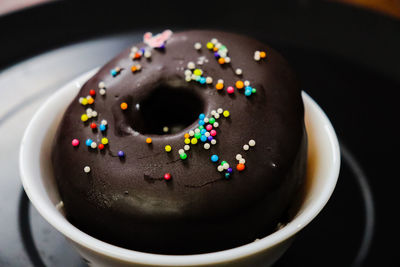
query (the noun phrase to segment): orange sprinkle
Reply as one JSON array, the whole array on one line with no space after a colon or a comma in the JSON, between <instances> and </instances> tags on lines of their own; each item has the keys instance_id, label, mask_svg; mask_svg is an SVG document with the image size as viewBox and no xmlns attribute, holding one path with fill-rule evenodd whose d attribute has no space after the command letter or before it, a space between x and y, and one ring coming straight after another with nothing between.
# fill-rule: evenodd
<instances>
[{"instance_id":1,"label":"orange sprinkle","mask_svg":"<svg viewBox=\"0 0 400 267\"><path fill-rule=\"evenodd\" d=\"M238 171L243 171L245 169L245 165L241 163L239 163L239 165L238 163L236 167Z\"/></svg>"},{"instance_id":2,"label":"orange sprinkle","mask_svg":"<svg viewBox=\"0 0 400 267\"><path fill-rule=\"evenodd\" d=\"M94 102L94 98L90 97L89 99L88 97L88 104L93 104Z\"/></svg>"},{"instance_id":3,"label":"orange sprinkle","mask_svg":"<svg viewBox=\"0 0 400 267\"><path fill-rule=\"evenodd\" d=\"M136 66L132 66L131 69L132 72L136 72L137 71L137 67Z\"/></svg>"},{"instance_id":4,"label":"orange sprinkle","mask_svg":"<svg viewBox=\"0 0 400 267\"><path fill-rule=\"evenodd\" d=\"M184 136L185 140L186 139L190 137L189 133L185 133Z\"/></svg>"},{"instance_id":5,"label":"orange sprinkle","mask_svg":"<svg viewBox=\"0 0 400 267\"><path fill-rule=\"evenodd\" d=\"M221 57L218 59L218 63L222 65L223 64L225 63L225 59Z\"/></svg>"},{"instance_id":6,"label":"orange sprinkle","mask_svg":"<svg viewBox=\"0 0 400 267\"><path fill-rule=\"evenodd\" d=\"M224 86L223 83L217 83L216 85L216 89L219 90L223 89Z\"/></svg>"},{"instance_id":7,"label":"orange sprinkle","mask_svg":"<svg viewBox=\"0 0 400 267\"><path fill-rule=\"evenodd\" d=\"M136 52L134 58L137 59L141 58L141 54L138 52Z\"/></svg>"},{"instance_id":8,"label":"orange sprinkle","mask_svg":"<svg viewBox=\"0 0 400 267\"><path fill-rule=\"evenodd\" d=\"M123 104L122 102L120 106L122 110L126 110L128 108L128 104L125 102L123 102Z\"/></svg>"},{"instance_id":9,"label":"orange sprinkle","mask_svg":"<svg viewBox=\"0 0 400 267\"><path fill-rule=\"evenodd\" d=\"M217 52L219 49L218 48L214 46L213 49L214 52Z\"/></svg>"},{"instance_id":10,"label":"orange sprinkle","mask_svg":"<svg viewBox=\"0 0 400 267\"><path fill-rule=\"evenodd\" d=\"M265 58L266 56L266 52L265 51L261 51L260 54L260 58Z\"/></svg>"},{"instance_id":11,"label":"orange sprinkle","mask_svg":"<svg viewBox=\"0 0 400 267\"><path fill-rule=\"evenodd\" d=\"M146 142L147 144L151 144L152 143L152 139L150 138L146 138Z\"/></svg>"},{"instance_id":12,"label":"orange sprinkle","mask_svg":"<svg viewBox=\"0 0 400 267\"><path fill-rule=\"evenodd\" d=\"M244 83L243 82L239 80L240 81L235 82L237 83L235 84L238 89L242 89L244 87Z\"/></svg>"}]
</instances>

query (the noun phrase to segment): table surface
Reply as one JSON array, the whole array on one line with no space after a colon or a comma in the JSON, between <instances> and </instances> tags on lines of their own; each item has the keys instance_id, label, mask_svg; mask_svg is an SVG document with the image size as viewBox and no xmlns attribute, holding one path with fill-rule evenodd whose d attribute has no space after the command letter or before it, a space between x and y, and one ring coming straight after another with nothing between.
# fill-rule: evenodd
<instances>
[{"instance_id":1,"label":"table surface","mask_svg":"<svg viewBox=\"0 0 400 267\"><path fill-rule=\"evenodd\" d=\"M18 146L24 130L34 112L47 97L65 83L82 73L106 62L122 49L139 40L145 31L156 32L167 27L176 30L194 28L215 28L246 33L272 45L286 57L297 71L303 88L321 105L334 125L341 143L343 162L338 184L333 196L324 210L296 239L293 245L276 266L377 266L399 266L395 248L389 240L398 236L398 219L391 217L395 210L398 176L395 168L398 157L395 150L399 148L398 131L394 127L394 115L398 114L396 93L400 88L400 21L356 8L333 3L310 1L293 1L290 6L283 1L279 3L268 3L265 9L258 11L250 4L242 9L243 14L253 12L252 20L236 21L226 15L234 11L225 6L224 16L217 17L211 9L196 13L189 13L181 8L165 13L162 6L151 10L151 17L139 12L132 14L130 9L119 2L111 6L57 2L29 9L0 18L0 31L6 35L0 46L0 144L4 151L0 155L0 226L0 266L85 266L84 262L57 231L47 224L30 204L21 187L18 171ZM138 3L131 10L144 10L144 3Z\"/></svg>"}]
</instances>

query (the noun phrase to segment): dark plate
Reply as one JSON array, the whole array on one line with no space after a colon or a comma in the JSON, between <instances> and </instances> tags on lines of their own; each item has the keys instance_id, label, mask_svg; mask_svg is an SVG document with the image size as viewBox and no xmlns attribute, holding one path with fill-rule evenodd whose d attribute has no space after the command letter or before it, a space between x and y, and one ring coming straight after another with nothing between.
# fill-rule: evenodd
<instances>
[{"instance_id":1,"label":"dark plate","mask_svg":"<svg viewBox=\"0 0 400 267\"><path fill-rule=\"evenodd\" d=\"M327 206L315 220L300 233L291 247L276 266L387 266L398 266L396 243L398 235L397 203L398 177L396 166L399 146L398 133L393 127L397 121L397 92L400 88L400 21L362 10L336 4L305 1L270 3L262 7L248 1L239 6L199 3L198 9L187 6L164 7L167 3L160 4L111 2L92 6L88 3L60 2L41 6L0 18L0 30L3 34L0 46L0 146L3 150L0 154L0 266L85 266L84 262L57 231L45 222L30 204L22 190L18 173L18 150L23 131L33 113L49 94L76 76L105 62L123 48L140 39L144 31L157 31L166 27L176 30L188 28L216 28L246 33L270 44L287 57L298 73L304 89L323 107L337 131L342 147L342 167L337 187Z\"/></svg>"}]
</instances>

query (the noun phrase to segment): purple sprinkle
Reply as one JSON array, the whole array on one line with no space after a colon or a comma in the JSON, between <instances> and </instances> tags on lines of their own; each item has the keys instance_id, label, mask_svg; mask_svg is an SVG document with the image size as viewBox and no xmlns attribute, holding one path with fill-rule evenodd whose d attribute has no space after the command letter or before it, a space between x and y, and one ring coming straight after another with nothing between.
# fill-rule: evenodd
<instances>
[{"instance_id":1,"label":"purple sprinkle","mask_svg":"<svg viewBox=\"0 0 400 267\"><path fill-rule=\"evenodd\" d=\"M125 156L125 153L122 151L118 151L118 156L122 158L123 157Z\"/></svg>"},{"instance_id":2,"label":"purple sprinkle","mask_svg":"<svg viewBox=\"0 0 400 267\"><path fill-rule=\"evenodd\" d=\"M213 138L210 134L210 136L208 136L208 140L210 141L214 139Z\"/></svg>"},{"instance_id":3,"label":"purple sprinkle","mask_svg":"<svg viewBox=\"0 0 400 267\"><path fill-rule=\"evenodd\" d=\"M219 53L217 52L215 52L214 55L218 60L220 57Z\"/></svg>"},{"instance_id":4,"label":"purple sprinkle","mask_svg":"<svg viewBox=\"0 0 400 267\"><path fill-rule=\"evenodd\" d=\"M161 49L165 49L165 43L162 44L158 47L156 48Z\"/></svg>"},{"instance_id":5,"label":"purple sprinkle","mask_svg":"<svg viewBox=\"0 0 400 267\"><path fill-rule=\"evenodd\" d=\"M228 168L227 171L228 173L232 173L233 169L232 168Z\"/></svg>"}]
</instances>

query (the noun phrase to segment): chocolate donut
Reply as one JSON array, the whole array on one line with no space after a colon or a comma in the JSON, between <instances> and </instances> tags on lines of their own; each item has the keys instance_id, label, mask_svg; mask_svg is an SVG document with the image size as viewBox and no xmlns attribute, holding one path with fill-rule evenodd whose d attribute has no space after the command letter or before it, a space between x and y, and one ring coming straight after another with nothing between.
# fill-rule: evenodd
<instances>
[{"instance_id":1,"label":"chocolate donut","mask_svg":"<svg viewBox=\"0 0 400 267\"><path fill-rule=\"evenodd\" d=\"M307 144L301 91L293 71L283 57L270 47L249 37L225 32L196 30L176 33L169 31L153 36L149 33L144 34L144 42L127 49L106 64L83 85L79 93L67 109L57 131L52 149L52 162L55 176L68 220L81 230L101 240L123 247L140 251L165 254L186 254L212 252L239 246L263 237L275 231L278 223L284 223L288 218L288 211L296 202L296 197L303 188L307 156Z\"/></svg>"}]
</instances>

